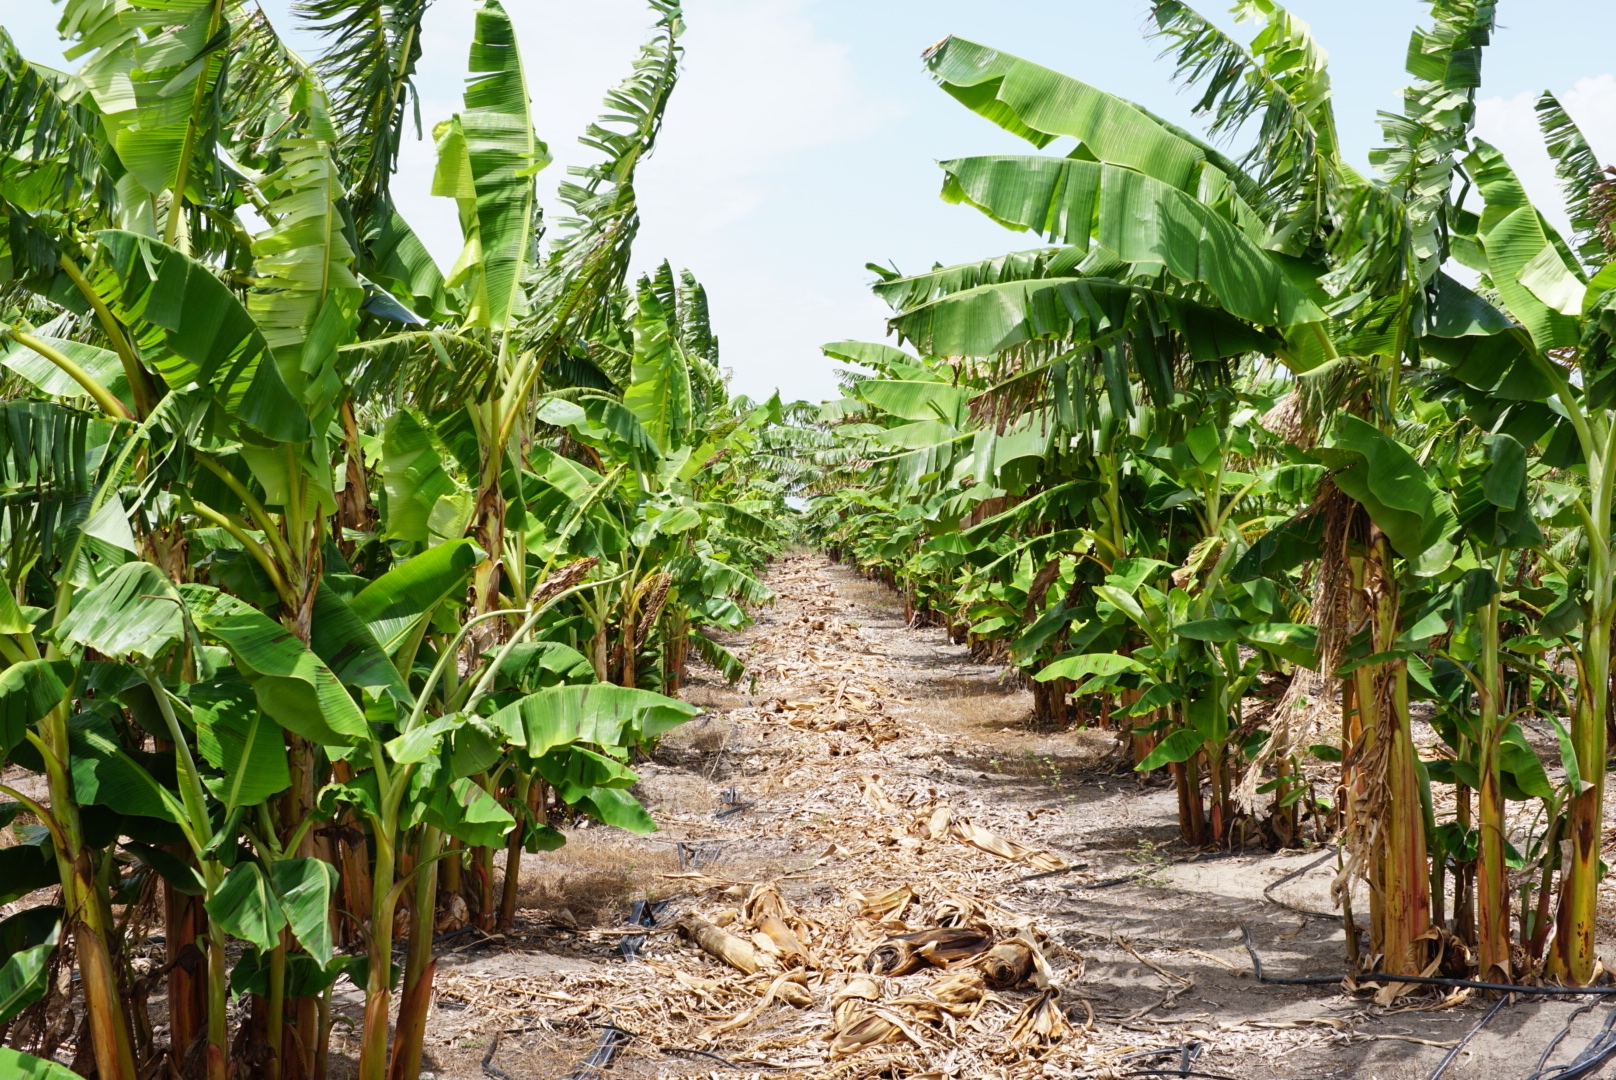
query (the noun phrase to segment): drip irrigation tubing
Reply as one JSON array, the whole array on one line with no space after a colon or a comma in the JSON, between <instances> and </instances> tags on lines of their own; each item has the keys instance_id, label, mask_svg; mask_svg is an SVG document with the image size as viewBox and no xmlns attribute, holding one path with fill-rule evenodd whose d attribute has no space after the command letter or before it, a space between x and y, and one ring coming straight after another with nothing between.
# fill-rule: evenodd
<instances>
[{"instance_id":1,"label":"drip irrigation tubing","mask_svg":"<svg viewBox=\"0 0 1616 1080\"><path fill-rule=\"evenodd\" d=\"M1130 1072L1124 1075L1142 1077L1149 1076L1193 1078L1191 1080L1242 1080L1240 1078L1222 1074L1161 1069L1149 1069ZM1285 1078L1285 1080L1324 1080L1320 1078L1300 1077L1302 1078Z\"/></svg>"},{"instance_id":2,"label":"drip irrigation tubing","mask_svg":"<svg viewBox=\"0 0 1616 1080\"><path fill-rule=\"evenodd\" d=\"M1581 1006L1569 1015L1564 1025L1554 1038L1543 1050L1534 1068L1534 1075L1542 1074L1550 1057L1555 1049L1567 1038L1576 1019L1580 1016L1592 1010L1599 1002L1593 1001Z\"/></svg>"},{"instance_id":3,"label":"drip irrigation tubing","mask_svg":"<svg viewBox=\"0 0 1616 1080\"><path fill-rule=\"evenodd\" d=\"M1189 858L1142 868L1126 875L1092 883L1057 886L1064 891L1077 892L1098 890L1127 884L1147 878L1165 869L1236 857L1247 853L1238 851L1230 851L1196 855ZM1086 868L1088 864L1023 876L1017 879L1017 883L1052 877Z\"/></svg>"},{"instance_id":4,"label":"drip irrigation tubing","mask_svg":"<svg viewBox=\"0 0 1616 1080\"><path fill-rule=\"evenodd\" d=\"M488 1048L481 1060L481 1069L487 1075L493 1077L497 1080L517 1080L512 1075L492 1063L494 1056L498 1049L500 1040L500 1033L497 1029L493 1035Z\"/></svg>"},{"instance_id":5,"label":"drip irrigation tubing","mask_svg":"<svg viewBox=\"0 0 1616 1080\"><path fill-rule=\"evenodd\" d=\"M1598 1035L1570 1061L1561 1065L1543 1068L1542 1062L1570 1029L1570 1019L1567 1023L1566 1032L1561 1033L1540 1058L1539 1067L1527 1080L1582 1080L1600 1071L1616 1054L1616 1009L1611 1009L1607 1015Z\"/></svg>"},{"instance_id":6,"label":"drip irrigation tubing","mask_svg":"<svg viewBox=\"0 0 1616 1080\"><path fill-rule=\"evenodd\" d=\"M1428 1080L1439 1080L1465 1047L1493 1018L1504 1006L1512 1000L1510 996L1506 995L1500 997L1480 1020L1451 1048L1428 1078Z\"/></svg>"},{"instance_id":7,"label":"drip irrigation tubing","mask_svg":"<svg viewBox=\"0 0 1616 1080\"><path fill-rule=\"evenodd\" d=\"M719 1063L725 1068L736 1071L763 1071L767 1072L780 1071L780 1067L762 1065L755 1063L740 1064L714 1053L693 1048L675 1047L662 1047L659 1052L668 1056L693 1056L705 1058Z\"/></svg>"},{"instance_id":8,"label":"drip irrigation tubing","mask_svg":"<svg viewBox=\"0 0 1616 1080\"><path fill-rule=\"evenodd\" d=\"M637 1035L612 1023L597 1025L601 1030L601 1036L594 1049L573 1069L565 1074L560 1080L600 1080L622 1049Z\"/></svg>"},{"instance_id":9,"label":"drip irrigation tubing","mask_svg":"<svg viewBox=\"0 0 1616 1080\"><path fill-rule=\"evenodd\" d=\"M1425 985L1459 989L1476 989L1508 994L1547 997L1575 997L1579 996L1616 997L1616 986L1582 987L1564 987L1505 984L1443 977L1368 973L1357 977L1360 981ZM1313 986L1341 984L1347 976L1270 976L1264 974L1260 958L1252 942L1249 926L1242 922L1241 927L1245 947L1253 963L1254 974L1259 983L1278 985Z\"/></svg>"},{"instance_id":10,"label":"drip irrigation tubing","mask_svg":"<svg viewBox=\"0 0 1616 1080\"><path fill-rule=\"evenodd\" d=\"M641 926L649 929L656 927L662 911L671 903L671 899L653 903L643 900L635 901L631 910L630 921L632 925ZM626 935L619 943L619 954L632 960L638 957L638 951L646 940L647 935L642 934Z\"/></svg>"},{"instance_id":11,"label":"drip irrigation tubing","mask_svg":"<svg viewBox=\"0 0 1616 1080\"><path fill-rule=\"evenodd\" d=\"M1338 913L1316 911L1296 905L1274 897L1273 892L1280 887L1323 865L1338 854L1338 849L1332 847L1317 859L1284 875L1264 888L1262 894L1263 900L1274 905L1304 916L1329 919L1341 918Z\"/></svg>"}]
</instances>

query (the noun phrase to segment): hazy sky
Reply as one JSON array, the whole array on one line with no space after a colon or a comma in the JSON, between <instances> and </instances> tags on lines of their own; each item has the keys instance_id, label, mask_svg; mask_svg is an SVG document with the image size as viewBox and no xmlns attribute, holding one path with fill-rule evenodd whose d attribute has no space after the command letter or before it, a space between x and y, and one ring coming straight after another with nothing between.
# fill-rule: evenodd
<instances>
[{"instance_id":1,"label":"hazy sky","mask_svg":"<svg viewBox=\"0 0 1616 1080\"><path fill-rule=\"evenodd\" d=\"M1173 88L1157 46L1143 39L1146 0L687 0L686 62L656 154L640 171L643 221L635 267L648 270L665 258L694 271L708 288L717 331L738 392L818 399L833 395L832 365L817 350L827 340L883 337L885 308L869 294L867 262L893 264L907 273L1037 245L1035 238L1008 232L967 208L941 203L936 160L978 153L1030 149L946 97L925 75L918 56L928 44L956 33L1052 66L1193 127L1189 98ZM1538 137L1531 104L1545 87L1559 94L1603 159L1616 162L1616 4L1606 0L1503 0L1498 37L1486 54L1480 134L1503 147L1545 209L1556 200L1552 172ZM566 165L587 159L575 138L598 111L602 94L625 75L653 20L643 0L506 0L519 33L539 131L557 160L538 180L548 208ZM1425 8L1414 0L1291 0L1329 52L1342 140L1356 164L1378 140L1375 112L1399 107L1407 34ZM458 108L475 0L437 0L428 17L419 85L427 142L409 142L394 186L404 212L446 268L461 248L454 203L428 194L433 165L430 128ZM27 56L61 66L54 24L61 8L44 0L0 0L0 20ZM297 34L289 0L264 0L271 19L309 56L319 43Z\"/></svg>"}]
</instances>

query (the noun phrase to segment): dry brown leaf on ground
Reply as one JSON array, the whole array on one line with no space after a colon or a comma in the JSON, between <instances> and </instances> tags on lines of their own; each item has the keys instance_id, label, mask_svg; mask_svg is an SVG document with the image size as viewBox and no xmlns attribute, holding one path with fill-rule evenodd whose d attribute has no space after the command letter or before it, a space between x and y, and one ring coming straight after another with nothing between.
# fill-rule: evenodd
<instances>
[{"instance_id":1,"label":"dry brown leaf on ground","mask_svg":"<svg viewBox=\"0 0 1616 1080\"><path fill-rule=\"evenodd\" d=\"M988 926L986 919L988 905L974 897L958 892L948 894L938 899L933 908L933 917L937 925L944 927L977 926Z\"/></svg>"},{"instance_id":2,"label":"dry brown leaf on ground","mask_svg":"<svg viewBox=\"0 0 1616 1080\"><path fill-rule=\"evenodd\" d=\"M752 883L714 877L697 871L663 872L657 877L678 881L692 893L700 893L715 890L725 890L737 887L750 888Z\"/></svg>"},{"instance_id":3,"label":"dry brown leaf on ground","mask_svg":"<svg viewBox=\"0 0 1616 1080\"><path fill-rule=\"evenodd\" d=\"M829 1056L834 1060L852 1055L864 1050L890 1042L903 1036L902 1027L877 1013L859 1009L850 1019L850 1023L833 1030Z\"/></svg>"},{"instance_id":4,"label":"dry brown leaf on ground","mask_svg":"<svg viewBox=\"0 0 1616 1080\"><path fill-rule=\"evenodd\" d=\"M863 963L869 972L899 976L912 973L929 965L940 967L976 956L988 950L992 944L992 935L968 928L938 928L887 940L870 952Z\"/></svg>"},{"instance_id":5,"label":"dry brown leaf on ground","mask_svg":"<svg viewBox=\"0 0 1616 1080\"><path fill-rule=\"evenodd\" d=\"M1034 949L1024 940L1017 938L997 944L979 960L977 965L983 973L986 983L995 989L1011 989L1024 983L1035 971Z\"/></svg>"},{"instance_id":6,"label":"dry brown leaf on ground","mask_svg":"<svg viewBox=\"0 0 1616 1080\"><path fill-rule=\"evenodd\" d=\"M1059 1043L1071 1034L1071 1029L1059 1004L1059 990L1050 987L1028 1001L1009 1027L1009 1047L1026 1051L1035 1051Z\"/></svg>"},{"instance_id":7,"label":"dry brown leaf on ground","mask_svg":"<svg viewBox=\"0 0 1616 1080\"><path fill-rule=\"evenodd\" d=\"M978 849L1011 861L1024 864L1042 873L1070 868L1069 864L1061 857L1046 849L1033 848L1005 838L963 819L956 818L952 824L952 833L959 840Z\"/></svg>"},{"instance_id":8,"label":"dry brown leaf on ground","mask_svg":"<svg viewBox=\"0 0 1616 1080\"><path fill-rule=\"evenodd\" d=\"M860 916L879 921L901 918L903 912L916 897L916 892L906 884L873 897L865 897L856 893L852 894L860 903Z\"/></svg>"},{"instance_id":9,"label":"dry brown leaf on ground","mask_svg":"<svg viewBox=\"0 0 1616 1080\"><path fill-rule=\"evenodd\" d=\"M812 1005L813 1000L802 971L797 970L782 974L774 980L756 1004L728 1021L704 1029L697 1038L704 1042L710 1042L722 1035L748 1025L777 999L800 1008ZM793 992L782 992L789 987Z\"/></svg>"},{"instance_id":10,"label":"dry brown leaf on ground","mask_svg":"<svg viewBox=\"0 0 1616 1080\"><path fill-rule=\"evenodd\" d=\"M862 777L862 782L864 797L877 812L883 815L897 816L901 813L901 809L891 798L882 784L878 775L871 774Z\"/></svg>"}]
</instances>

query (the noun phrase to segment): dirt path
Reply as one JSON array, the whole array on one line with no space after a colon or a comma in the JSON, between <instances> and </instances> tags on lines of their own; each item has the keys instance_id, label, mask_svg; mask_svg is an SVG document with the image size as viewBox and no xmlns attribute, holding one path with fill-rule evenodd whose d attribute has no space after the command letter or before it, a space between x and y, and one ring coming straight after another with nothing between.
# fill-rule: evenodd
<instances>
[{"instance_id":1,"label":"dirt path","mask_svg":"<svg viewBox=\"0 0 1616 1080\"><path fill-rule=\"evenodd\" d=\"M439 1076L476 1076L498 1030L493 1068L521 1078L569 1076L612 1022L634 1034L606 1075L630 1077L743 1076L1120 1077L1151 1069L1258 1080L1277 1077L1425 1078L1481 1017L1485 1002L1408 1000L1388 1009L1335 988L1257 985L1240 934L1247 923L1269 974L1333 975L1345 967L1341 923L1328 911L1328 864L1263 890L1318 860L1320 852L1206 857L1178 844L1173 792L1115 770L1111 732L1036 733L1026 728L1031 699L934 630L909 630L891 593L815 556L781 560L768 578L780 601L731 643L757 678L735 690L699 682L686 695L710 711L665 741L655 760L641 764L639 793L663 828L650 838L579 828L524 881L524 932L504 945L464 945L442 959L427 1051ZM991 990L972 969L955 979L933 967L861 982L863 958L890 936L951 924L1040 941L1050 985ZM1446 1070L1447 1078L1525 1078L1577 1004L1527 1001L1503 1009ZM788 953L750 977L710 957L670 928L694 915L748 938L771 910L789 926L809 957L802 975ZM630 899L664 900L659 925L632 960L620 955ZM1578 1018L1553 1061L1569 1060L1606 1019L1603 1004ZM989 853L994 835L1010 844L1012 859Z\"/></svg>"}]
</instances>

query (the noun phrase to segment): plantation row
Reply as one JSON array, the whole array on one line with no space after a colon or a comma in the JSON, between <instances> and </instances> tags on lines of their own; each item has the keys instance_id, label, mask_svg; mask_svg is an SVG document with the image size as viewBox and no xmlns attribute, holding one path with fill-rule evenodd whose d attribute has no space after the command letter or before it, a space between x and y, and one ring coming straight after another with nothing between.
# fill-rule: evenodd
<instances>
[{"instance_id":1,"label":"plantation row","mask_svg":"<svg viewBox=\"0 0 1616 1080\"><path fill-rule=\"evenodd\" d=\"M545 237L533 177L550 159L535 133L513 27L497 0L479 6L463 111L436 126L435 193L456 200L466 248L445 276L393 206L389 186L413 103L425 0L303 0L297 14L325 32L330 47L312 66L287 49L257 5L233 0L65 0L59 26L81 66L72 76L26 62L0 30L0 573L0 748L7 764L0 813L18 842L0 850L0 902L54 896L0 923L0 1075L69 1076L55 1052L76 1043L75 1069L112 1080L154 1075L325 1076L335 981L344 974L365 992L357 1073L366 1080L417 1076L433 980L435 918L453 893L487 931L512 923L523 856L556 848L577 814L639 832L654 826L632 794L631 755L698 711L672 698L694 656L737 678L741 665L711 637L769 595L751 574L782 545L790 471L782 406L729 397L701 284L667 266L634 284L626 278L636 229L635 166L652 151L682 54L677 0L652 0L656 31L583 139L596 158L560 188L571 214ZM135 945L156 930L167 957L137 971ZM167 994L166 1045L146 1004L162 983Z\"/></svg>"},{"instance_id":2,"label":"plantation row","mask_svg":"<svg viewBox=\"0 0 1616 1080\"><path fill-rule=\"evenodd\" d=\"M826 354L860 366L821 415L826 445L807 520L817 543L903 590L914 612L1029 675L1043 720L1124 728L1138 770L1170 769L1189 844L1289 843L1339 832L1343 860L1334 891L1350 925L1353 882L1368 882L1370 949L1346 936L1357 970L1418 975L1441 951L1483 980L1587 982L1593 975L1610 705L1616 416L1616 183L1551 94L1537 108L1575 231L1563 237L1533 205L1504 156L1472 133L1483 56L1496 16L1491 0L1433 0L1407 51L1410 84L1365 175L1342 160L1324 55L1302 23L1268 0L1237 4L1251 40L1233 39L1180 2L1155 4L1151 23L1214 136L1246 147L1237 157L1089 84L956 37L932 47L924 62L942 89L975 113L1050 153L945 160L943 194L1049 246L910 276L876 270L900 345L839 342Z\"/></svg>"}]
</instances>

